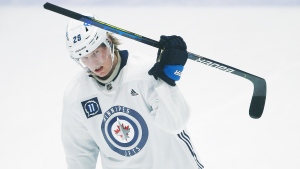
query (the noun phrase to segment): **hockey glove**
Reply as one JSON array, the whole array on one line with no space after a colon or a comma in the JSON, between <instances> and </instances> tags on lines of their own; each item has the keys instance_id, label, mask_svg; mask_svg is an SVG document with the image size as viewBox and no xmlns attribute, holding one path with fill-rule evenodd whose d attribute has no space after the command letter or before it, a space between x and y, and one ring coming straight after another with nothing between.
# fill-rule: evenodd
<instances>
[{"instance_id":1,"label":"hockey glove","mask_svg":"<svg viewBox=\"0 0 300 169\"><path fill-rule=\"evenodd\" d=\"M183 68L187 60L188 56L186 49L187 49L186 43L184 41L180 36L164 36L164 35L160 37L159 46L160 44L160 49L158 50L157 61L154 65L149 71L148 73L149 75L153 75L155 79L159 78L167 83L172 86L176 85L175 81L177 81L180 79Z\"/></svg>"}]
</instances>

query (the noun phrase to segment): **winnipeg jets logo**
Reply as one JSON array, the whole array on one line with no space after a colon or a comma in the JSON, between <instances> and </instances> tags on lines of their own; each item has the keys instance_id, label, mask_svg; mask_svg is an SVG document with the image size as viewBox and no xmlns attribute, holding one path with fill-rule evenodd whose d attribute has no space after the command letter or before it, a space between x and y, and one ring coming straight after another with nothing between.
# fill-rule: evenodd
<instances>
[{"instance_id":1,"label":"winnipeg jets logo","mask_svg":"<svg viewBox=\"0 0 300 169\"><path fill-rule=\"evenodd\" d=\"M111 149L113 151L124 157L130 157L135 155L139 153L143 148L147 142L149 133L147 125L143 117L139 113L132 109L122 106L114 106L109 109L103 114L103 120L101 126L102 133L105 140L107 144Z\"/></svg>"},{"instance_id":2,"label":"winnipeg jets logo","mask_svg":"<svg viewBox=\"0 0 300 169\"><path fill-rule=\"evenodd\" d=\"M131 138L129 136L130 130L129 125L125 126L124 126L123 122L121 125L121 123L118 117L117 116L117 120L118 126L117 124L117 129L115 130L114 131L116 135L121 137L123 141L124 140L127 141L127 139Z\"/></svg>"}]
</instances>

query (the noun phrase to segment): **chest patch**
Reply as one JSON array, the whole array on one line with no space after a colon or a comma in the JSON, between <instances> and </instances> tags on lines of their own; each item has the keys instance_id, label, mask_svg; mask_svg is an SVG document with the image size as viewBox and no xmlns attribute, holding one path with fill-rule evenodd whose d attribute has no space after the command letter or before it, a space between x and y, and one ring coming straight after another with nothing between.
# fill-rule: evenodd
<instances>
[{"instance_id":1,"label":"chest patch","mask_svg":"<svg viewBox=\"0 0 300 169\"><path fill-rule=\"evenodd\" d=\"M99 114L102 114L101 107L100 109L99 103L97 97L93 97L95 98L92 98L88 100L81 102L81 104L87 118L90 118Z\"/></svg>"},{"instance_id":2,"label":"chest patch","mask_svg":"<svg viewBox=\"0 0 300 169\"><path fill-rule=\"evenodd\" d=\"M145 145L148 139L148 128L146 122L140 114L134 110L123 106L113 106L103 114L103 120L101 126L102 133L107 143L112 150L120 155L128 157L133 156L139 153Z\"/></svg>"}]
</instances>

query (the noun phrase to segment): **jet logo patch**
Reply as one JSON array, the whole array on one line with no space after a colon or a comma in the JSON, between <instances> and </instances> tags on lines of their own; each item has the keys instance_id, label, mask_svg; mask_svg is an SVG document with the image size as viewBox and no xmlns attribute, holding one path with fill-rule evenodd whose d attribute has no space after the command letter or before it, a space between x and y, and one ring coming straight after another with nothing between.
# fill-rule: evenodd
<instances>
[{"instance_id":1,"label":"jet logo patch","mask_svg":"<svg viewBox=\"0 0 300 169\"><path fill-rule=\"evenodd\" d=\"M128 108L124 106L113 106L103 114L103 120L101 126L102 133L104 138L111 150L117 153L122 156L126 157L130 157L135 155L139 153L144 147L147 142L149 133L147 124L141 115L136 111L132 109Z\"/></svg>"}]
</instances>

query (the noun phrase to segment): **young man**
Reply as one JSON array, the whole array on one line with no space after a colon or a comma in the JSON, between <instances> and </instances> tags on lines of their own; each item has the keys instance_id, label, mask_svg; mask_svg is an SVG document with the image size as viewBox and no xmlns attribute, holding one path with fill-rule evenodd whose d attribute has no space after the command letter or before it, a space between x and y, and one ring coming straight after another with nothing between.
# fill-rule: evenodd
<instances>
[{"instance_id":1,"label":"young man","mask_svg":"<svg viewBox=\"0 0 300 169\"><path fill-rule=\"evenodd\" d=\"M160 44L164 50L159 50L157 60L152 68L143 65L127 52L118 50L119 41L112 35L99 28L72 19L67 26L67 47L72 58L85 69L72 81L65 92L63 109L62 126L62 140L66 155L67 164L69 169L95 169L98 156L100 154L103 169L200 169L204 168L195 153L185 127L189 117L190 112L189 108L175 83L179 79L187 58L186 45L182 38L177 36L161 36Z\"/></svg>"}]
</instances>

